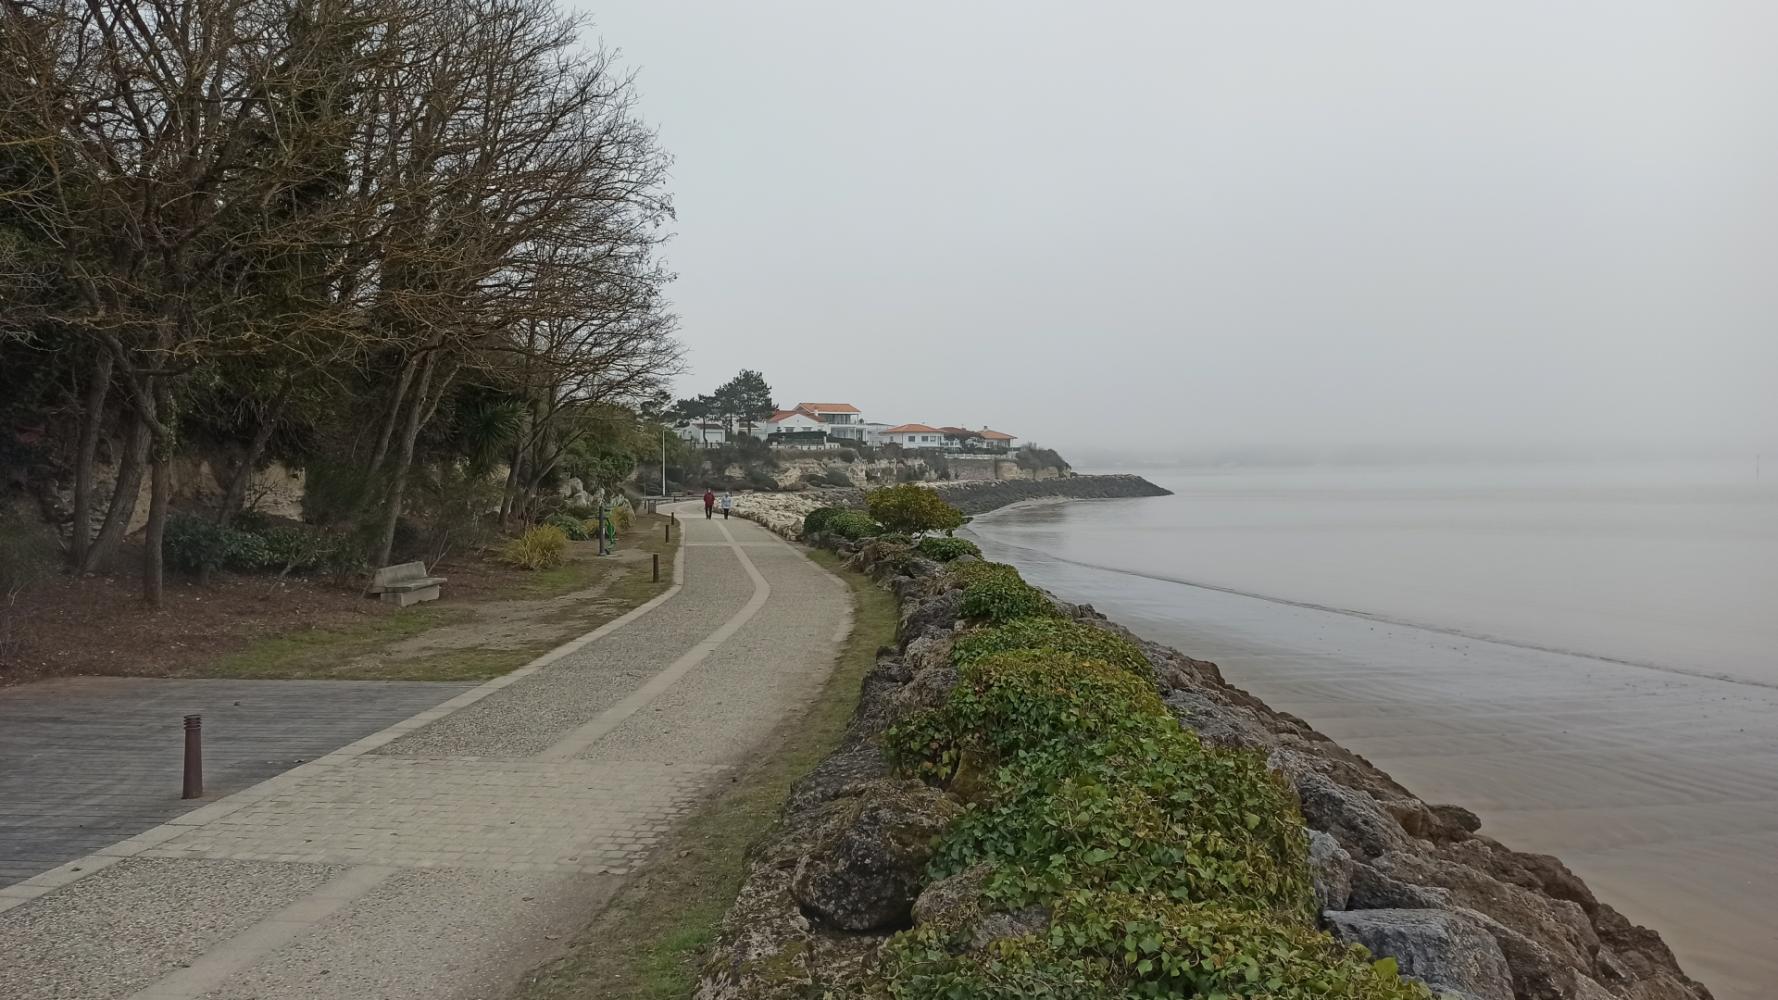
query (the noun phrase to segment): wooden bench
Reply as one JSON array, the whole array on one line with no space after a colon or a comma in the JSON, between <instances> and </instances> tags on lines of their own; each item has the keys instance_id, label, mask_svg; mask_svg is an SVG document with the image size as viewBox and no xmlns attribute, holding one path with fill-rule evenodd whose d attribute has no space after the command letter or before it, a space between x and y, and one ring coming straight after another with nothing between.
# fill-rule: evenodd
<instances>
[{"instance_id":1,"label":"wooden bench","mask_svg":"<svg viewBox=\"0 0 1778 1000\"><path fill-rule=\"evenodd\" d=\"M404 607L421 602L435 600L440 597L439 585L446 582L445 578L427 576L424 564L416 561L384 567L376 570L367 593L380 596L382 601Z\"/></svg>"}]
</instances>

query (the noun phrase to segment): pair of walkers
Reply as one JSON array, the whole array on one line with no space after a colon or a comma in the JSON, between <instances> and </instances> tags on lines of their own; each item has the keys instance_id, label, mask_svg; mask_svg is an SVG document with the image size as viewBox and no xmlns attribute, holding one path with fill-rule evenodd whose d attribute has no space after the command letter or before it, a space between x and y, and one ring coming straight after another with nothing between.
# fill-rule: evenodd
<instances>
[{"instance_id":1,"label":"pair of walkers","mask_svg":"<svg viewBox=\"0 0 1778 1000\"><path fill-rule=\"evenodd\" d=\"M711 519L715 508L719 505L725 520L729 518L733 505L733 496L725 490L719 501L714 491L707 490L703 498L705 514L707 519Z\"/></svg>"}]
</instances>

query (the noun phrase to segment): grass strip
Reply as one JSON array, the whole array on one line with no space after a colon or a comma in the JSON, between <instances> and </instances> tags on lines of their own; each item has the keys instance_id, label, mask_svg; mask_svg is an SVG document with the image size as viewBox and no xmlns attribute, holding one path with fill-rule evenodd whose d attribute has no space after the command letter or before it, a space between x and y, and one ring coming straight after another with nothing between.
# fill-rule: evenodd
<instances>
[{"instance_id":1,"label":"grass strip","mask_svg":"<svg viewBox=\"0 0 1778 1000\"><path fill-rule=\"evenodd\" d=\"M862 679L874 662L877 648L893 640L898 619L895 599L862 575L842 569L837 556L814 549L806 554L849 584L854 597L854 627L840 653L834 669L807 714L781 723L770 741L771 752L762 755L727 788L697 811L578 938L564 957L533 972L513 994L514 1000L565 1000L595 997L617 1000L659 1000L691 996L706 951L742 885L748 849L769 831L792 785L836 747L855 708Z\"/></svg>"}]
</instances>

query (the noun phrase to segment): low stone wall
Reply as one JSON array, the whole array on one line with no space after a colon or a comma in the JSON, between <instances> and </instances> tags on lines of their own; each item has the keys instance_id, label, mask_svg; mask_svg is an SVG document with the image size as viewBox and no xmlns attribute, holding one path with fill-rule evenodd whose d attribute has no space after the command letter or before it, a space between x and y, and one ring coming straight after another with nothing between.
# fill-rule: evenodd
<instances>
[{"instance_id":1,"label":"low stone wall","mask_svg":"<svg viewBox=\"0 0 1778 1000\"><path fill-rule=\"evenodd\" d=\"M1223 680L1215 665L1138 638L1087 607L1057 603L1061 615L1123 636L1139 646L1152 671L1152 681L1175 718L1207 744L1257 753L1295 792L1308 830L1310 863L1324 930L1397 962L1402 973L1427 982L1439 996L1458 1000L1709 1000L1708 990L1686 977L1658 935L1621 917L1555 857L1517 852L1481 833L1478 817L1461 807L1426 803L1363 758ZM849 565L892 587L903 609L898 643L883 650L861 689L860 703L842 745L793 789L777 827L751 854L748 876L722 930L697 991L698 1000L749 1000L854 994L871 981L880 949L899 930L943 911L950 880L929 885L925 866L931 840L961 809L952 794L893 777L883 756L880 739L888 727L924 708L942 704L959 677L949 655L953 639L961 630L958 586L940 565L911 556L905 546L823 540L849 556ZM977 942L1040 930L1044 914L978 914ZM790 517L788 504L769 516Z\"/></svg>"}]
</instances>

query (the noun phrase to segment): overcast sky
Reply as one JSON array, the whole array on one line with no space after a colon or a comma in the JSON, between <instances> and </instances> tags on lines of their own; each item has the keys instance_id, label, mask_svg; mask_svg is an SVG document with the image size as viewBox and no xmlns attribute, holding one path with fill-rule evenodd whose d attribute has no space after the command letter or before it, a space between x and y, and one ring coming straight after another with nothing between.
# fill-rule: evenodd
<instances>
[{"instance_id":1,"label":"overcast sky","mask_svg":"<svg viewBox=\"0 0 1778 1000\"><path fill-rule=\"evenodd\" d=\"M762 369L782 401L853 401L872 419L990 426L1067 450L1112 440L1154 445L1701 443L1778 445L1778 5L1769 1L1440 2L822 2L582 0L599 36L639 73L642 109L674 156L678 235L668 250L691 368L679 392L707 391L743 366Z\"/></svg>"}]
</instances>

